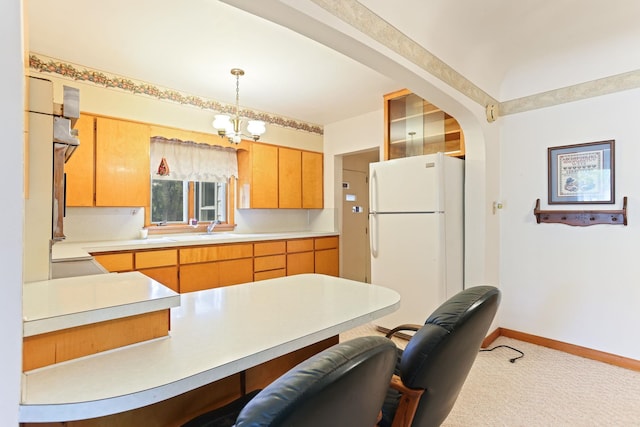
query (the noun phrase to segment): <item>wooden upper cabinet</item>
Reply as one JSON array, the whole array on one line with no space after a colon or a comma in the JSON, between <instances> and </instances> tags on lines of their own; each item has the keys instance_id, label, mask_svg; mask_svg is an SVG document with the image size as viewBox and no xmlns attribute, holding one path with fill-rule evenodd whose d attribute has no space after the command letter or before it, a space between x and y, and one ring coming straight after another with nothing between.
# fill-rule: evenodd
<instances>
[{"instance_id":1,"label":"wooden upper cabinet","mask_svg":"<svg viewBox=\"0 0 640 427\"><path fill-rule=\"evenodd\" d=\"M238 208L278 208L278 146L256 143L252 143L249 150L239 150L238 154Z\"/></svg>"},{"instance_id":2,"label":"wooden upper cabinet","mask_svg":"<svg viewBox=\"0 0 640 427\"><path fill-rule=\"evenodd\" d=\"M385 159L391 159L443 152L448 155L458 157L465 157L464 136L460 126L456 119L439 108L406 89L384 95L384 118L385 122L384 147Z\"/></svg>"},{"instance_id":3,"label":"wooden upper cabinet","mask_svg":"<svg viewBox=\"0 0 640 427\"><path fill-rule=\"evenodd\" d=\"M238 167L239 171L238 186L238 208L323 208L323 154L321 153L259 143L252 143L250 150L238 150Z\"/></svg>"},{"instance_id":4,"label":"wooden upper cabinet","mask_svg":"<svg viewBox=\"0 0 640 427\"><path fill-rule=\"evenodd\" d=\"M95 175L96 195L95 206L148 206L150 195L150 125L99 117L96 120L96 171Z\"/></svg>"},{"instance_id":5,"label":"wooden upper cabinet","mask_svg":"<svg viewBox=\"0 0 640 427\"><path fill-rule=\"evenodd\" d=\"M323 208L323 154L315 152L302 151L302 208Z\"/></svg>"},{"instance_id":6,"label":"wooden upper cabinet","mask_svg":"<svg viewBox=\"0 0 640 427\"><path fill-rule=\"evenodd\" d=\"M95 165L94 161L95 145L95 134L94 130L95 122L95 117L90 115L81 114L74 127L78 132L78 136L80 144L69 160L65 165L66 181L66 200L67 206L94 206L95 178Z\"/></svg>"},{"instance_id":7,"label":"wooden upper cabinet","mask_svg":"<svg viewBox=\"0 0 640 427\"><path fill-rule=\"evenodd\" d=\"M301 208L303 195L302 190L302 154L300 150L278 147L278 182L279 208Z\"/></svg>"}]
</instances>

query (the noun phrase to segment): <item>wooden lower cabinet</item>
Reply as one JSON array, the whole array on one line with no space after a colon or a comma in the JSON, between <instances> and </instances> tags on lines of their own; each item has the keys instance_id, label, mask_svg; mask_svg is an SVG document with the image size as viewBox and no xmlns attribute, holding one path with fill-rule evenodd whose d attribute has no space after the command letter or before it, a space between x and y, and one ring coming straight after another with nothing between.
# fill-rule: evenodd
<instances>
[{"instance_id":1,"label":"wooden lower cabinet","mask_svg":"<svg viewBox=\"0 0 640 427\"><path fill-rule=\"evenodd\" d=\"M164 249L160 250L141 251L134 254L135 268L138 271L159 282L173 290L179 293L179 287L178 268L177 264L178 258L178 249Z\"/></svg>"},{"instance_id":2,"label":"wooden lower cabinet","mask_svg":"<svg viewBox=\"0 0 640 427\"><path fill-rule=\"evenodd\" d=\"M180 265L180 286L179 288L181 293L196 291L249 282L253 282L253 261L250 257L245 259L220 261L185 265Z\"/></svg>"},{"instance_id":3,"label":"wooden lower cabinet","mask_svg":"<svg viewBox=\"0 0 640 427\"><path fill-rule=\"evenodd\" d=\"M339 236L324 237L244 243L202 245L187 247L143 250L135 252L125 252L94 254L94 258L110 272L139 271L179 293L198 291L218 287L307 273L315 273L339 276Z\"/></svg>"},{"instance_id":4,"label":"wooden lower cabinet","mask_svg":"<svg viewBox=\"0 0 640 427\"><path fill-rule=\"evenodd\" d=\"M254 281L264 280L274 278L286 276L286 241L266 241L264 242L258 242L254 243Z\"/></svg>"},{"instance_id":5,"label":"wooden lower cabinet","mask_svg":"<svg viewBox=\"0 0 640 427\"><path fill-rule=\"evenodd\" d=\"M117 272L132 271L134 268L133 257L133 253L129 252L124 253L102 254L97 255L93 255L94 259L103 267L110 272Z\"/></svg>"},{"instance_id":6,"label":"wooden lower cabinet","mask_svg":"<svg viewBox=\"0 0 640 427\"><path fill-rule=\"evenodd\" d=\"M314 273L314 251L309 251L311 252L306 252L287 254L287 276L308 273Z\"/></svg>"},{"instance_id":7,"label":"wooden lower cabinet","mask_svg":"<svg viewBox=\"0 0 640 427\"><path fill-rule=\"evenodd\" d=\"M218 287L219 287L219 262L211 262L209 263L193 264L180 266L180 293L198 291Z\"/></svg>"},{"instance_id":8,"label":"wooden lower cabinet","mask_svg":"<svg viewBox=\"0 0 640 427\"><path fill-rule=\"evenodd\" d=\"M176 266L169 266L165 267L161 267L140 269L136 270L157 281L176 292L180 292L179 286L178 267Z\"/></svg>"},{"instance_id":9,"label":"wooden lower cabinet","mask_svg":"<svg viewBox=\"0 0 640 427\"><path fill-rule=\"evenodd\" d=\"M330 237L314 238L315 260L315 273L324 274L339 277L339 240L337 236L332 236Z\"/></svg>"},{"instance_id":10,"label":"wooden lower cabinet","mask_svg":"<svg viewBox=\"0 0 640 427\"><path fill-rule=\"evenodd\" d=\"M321 250L315 251L315 273L329 275L339 277L339 256L338 249L331 249Z\"/></svg>"}]
</instances>

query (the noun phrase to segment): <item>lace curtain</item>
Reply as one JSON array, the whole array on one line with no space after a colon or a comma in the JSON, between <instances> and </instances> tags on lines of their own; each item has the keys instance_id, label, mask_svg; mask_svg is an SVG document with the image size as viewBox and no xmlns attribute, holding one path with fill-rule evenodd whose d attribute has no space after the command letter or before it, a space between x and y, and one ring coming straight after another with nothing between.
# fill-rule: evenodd
<instances>
[{"instance_id":1,"label":"lace curtain","mask_svg":"<svg viewBox=\"0 0 640 427\"><path fill-rule=\"evenodd\" d=\"M179 180L209 182L225 182L232 176L238 177L236 149L222 147L199 143L182 141L175 139L171 140L154 136L151 140L151 165L152 179ZM169 175L163 176L157 174L163 158L169 170Z\"/></svg>"}]
</instances>

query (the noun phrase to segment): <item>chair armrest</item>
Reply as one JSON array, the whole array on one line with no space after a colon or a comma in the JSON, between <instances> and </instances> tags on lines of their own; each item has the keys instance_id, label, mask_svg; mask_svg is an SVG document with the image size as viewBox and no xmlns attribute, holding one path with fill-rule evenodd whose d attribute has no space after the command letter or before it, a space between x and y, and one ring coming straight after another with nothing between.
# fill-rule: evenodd
<instances>
[{"instance_id":1,"label":"chair armrest","mask_svg":"<svg viewBox=\"0 0 640 427\"><path fill-rule=\"evenodd\" d=\"M422 326L423 325L411 324L402 324L390 330L384 337L389 338L401 331L409 330L410 331L418 331Z\"/></svg>"},{"instance_id":2,"label":"chair armrest","mask_svg":"<svg viewBox=\"0 0 640 427\"><path fill-rule=\"evenodd\" d=\"M400 427L411 426L414 417L421 397L424 391L423 389L411 389L405 386L399 376L393 375L389 386L402 394L392 422L392 427Z\"/></svg>"}]
</instances>

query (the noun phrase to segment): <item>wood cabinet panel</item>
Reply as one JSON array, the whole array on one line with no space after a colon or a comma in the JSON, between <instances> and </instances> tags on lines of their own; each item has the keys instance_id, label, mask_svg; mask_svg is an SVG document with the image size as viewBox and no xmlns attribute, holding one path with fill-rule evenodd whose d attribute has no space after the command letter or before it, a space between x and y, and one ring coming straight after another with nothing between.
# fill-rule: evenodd
<instances>
[{"instance_id":1,"label":"wood cabinet panel","mask_svg":"<svg viewBox=\"0 0 640 427\"><path fill-rule=\"evenodd\" d=\"M227 286L242 283L253 282L253 259L249 258L250 259L242 259L223 261L219 262L219 278L218 280L219 286Z\"/></svg>"},{"instance_id":2,"label":"wood cabinet panel","mask_svg":"<svg viewBox=\"0 0 640 427\"><path fill-rule=\"evenodd\" d=\"M336 236L330 236L332 237L328 237L316 238L314 240L314 249L317 250L336 248L338 247L339 241L338 237Z\"/></svg>"},{"instance_id":3,"label":"wood cabinet panel","mask_svg":"<svg viewBox=\"0 0 640 427\"><path fill-rule=\"evenodd\" d=\"M238 167L239 171L238 186L238 208L278 208L278 146L256 143L252 143L249 150L238 150Z\"/></svg>"},{"instance_id":4,"label":"wood cabinet panel","mask_svg":"<svg viewBox=\"0 0 640 427\"><path fill-rule=\"evenodd\" d=\"M133 257L133 253L128 252L126 253L104 254L98 254L94 255L94 259L108 271L111 272L117 272L130 271L134 269Z\"/></svg>"},{"instance_id":5,"label":"wood cabinet panel","mask_svg":"<svg viewBox=\"0 0 640 427\"><path fill-rule=\"evenodd\" d=\"M176 266L178 258L176 249L169 249L167 250L160 250L139 252L135 253L135 265L136 269L166 266Z\"/></svg>"},{"instance_id":6,"label":"wood cabinet panel","mask_svg":"<svg viewBox=\"0 0 640 427\"><path fill-rule=\"evenodd\" d=\"M211 262L209 263L204 263L180 266L180 283L179 288L181 293L190 292L214 288L219 286L219 262Z\"/></svg>"},{"instance_id":7,"label":"wood cabinet panel","mask_svg":"<svg viewBox=\"0 0 640 427\"><path fill-rule=\"evenodd\" d=\"M302 188L302 151L288 148L280 147L278 149L278 192L279 208L301 208L303 195Z\"/></svg>"},{"instance_id":8,"label":"wood cabinet panel","mask_svg":"<svg viewBox=\"0 0 640 427\"><path fill-rule=\"evenodd\" d=\"M148 206L150 195L150 126L145 124L98 117L96 123L96 206Z\"/></svg>"},{"instance_id":9,"label":"wood cabinet panel","mask_svg":"<svg viewBox=\"0 0 640 427\"><path fill-rule=\"evenodd\" d=\"M284 277L286 276L286 268L282 268L280 269L272 270L255 272L254 275L254 281L257 281L269 279L273 278Z\"/></svg>"},{"instance_id":10,"label":"wood cabinet panel","mask_svg":"<svg viewBox=\"0 0 640 427\"><path fill-rule=\"evenodd\" d=\"M176 292L180 292L179 287L178 267L175 265L171 266L150 268L136 269L140 272L155 280Z\"/></svg>"},{"instance_id":11,"label":"wood cabinet panel","mask_svg":"<svg viewBox=\"0 0 640 427\"><path fill-rule=\"evenodd\" d=\"M254 271L256 272L281 268L286 268L286 256L283 254L280 255L275 255L259 257L254 258Z\"/></svg>"},{"instance_id":12,"label":"wood cabinet panel","mask_svg":"<svg viewBox=\"0 0 640 427\"><path fill-rule=\"evenodd\" d=\"M287 254L287 276L299 274L310 273L314 273L314 252L303 252L297 253Z\"/></svg>"},{"instance_id":13,"label":"wood cabinet panel","mask_svg":"<svg viewBox=\"0 0 640 427\"><path fill-rule=\"evenodd\" d=\"M23 338L23 371L29 370L81 357L139 342L145 341L167 335L169 330L169 309L81 326Z\"/></svg>"},{"instance_id":14,"label":"wood cabinet panel","mask_svg":"<svg viewBox=\"0 0 640 427\"><path fill-rule=\"evenodd\" d=\"M229 259L247 258L253 256L253 246L250 242L246 244L215 245L202 247L180 249L179 256L180 264L186 264Z\"/></svg>"},{"instance_id":15,"label":"wood cabinet panel","mask_svg":"<svg viewBox=\"0 0 640 427\"><path fill-rule=\"evenodd\" d=\"M280 254L284 254L286 251L286 241L274 241L272 242L259 242L254 244L254 256L258 257L259 256Z\"/></svg>"},{"instance_id":16,"label":"wood cabinet panel","mask_svg":"<svg viewBox=\"0 0 640 427\"><path fill-rule=\"evenodd\" d=\"M315 273L329 275L339 277L339 256L338 249L336 248L334 249L327 249L323 250L315 251Z\"/></svg>"},{"instance_id":17,"label":"wood cabinet panel","mask_svg":"<svg viewBox=\"0 0 640 427\"><path fill-rule=\"evenodd\" d=\"M297 239L293 240L287 240L287 253L301 252L306 251L312 251L314 248L314 243L313 239Z\"/></svg>"},{"instance_id":18,"label":"wood cabinet panel","mask_svg":"<svg viewBox=\"0 0 640 427\"><path fill-rule=\"evenodd\" d=\"M69 160L65 165L66 181L66 200L67 206L78 206L89 207L94 205L95 179L95 164L94 160L95 150L95 134L94 130L95 122L95 117L90 115L81 114L74 127L78 132L78 136L80 144Z\"/></svg>"},{"instance_id":19,"label":"wood cabinet panel","mask_svg":"<svg viewBox=\"0 0 640 427\"><path fill-rule=\"evenodd\" d=\"M323 154L321 153L303 151L301 154L302 158L302 208L308 209L311 208L323 208Z\"/></svg>"}]
</instances>

